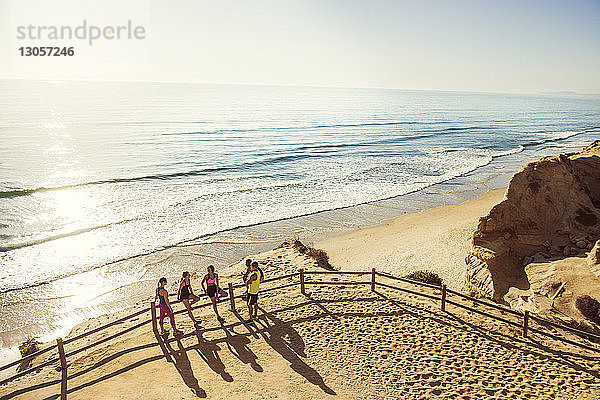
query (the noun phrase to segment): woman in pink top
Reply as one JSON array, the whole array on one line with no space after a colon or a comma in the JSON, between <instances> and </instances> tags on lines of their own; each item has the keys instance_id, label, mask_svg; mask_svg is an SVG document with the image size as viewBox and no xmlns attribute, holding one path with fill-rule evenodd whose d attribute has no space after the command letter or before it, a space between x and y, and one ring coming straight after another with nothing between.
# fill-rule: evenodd
<instances>
[{"instance_id":1,"label":"woman in pink top","mask_svg":"<svg viewBox=\"0 0 600 400\"><path fill-rule=\"evenodd\" d=\"M220 290L219 287L218 274L216 274L213 265L209 265L207 269L208 273L204 277L202 281L202 286L206 293L209 298L211 299L215 313L219 322L223 324L224 320L219 314L217 306L217 302Z\"/></svg>"}]
</instances>

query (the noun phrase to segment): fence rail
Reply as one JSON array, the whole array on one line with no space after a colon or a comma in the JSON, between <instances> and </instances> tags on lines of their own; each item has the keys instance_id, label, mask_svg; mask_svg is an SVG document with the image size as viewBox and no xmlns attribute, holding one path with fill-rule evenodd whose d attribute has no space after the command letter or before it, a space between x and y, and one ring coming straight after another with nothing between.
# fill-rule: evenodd
<instances>
[{"instance_id":1,"label":"fence rail","mask_svg":"<svg viewBox=\"0 0 600 400\"><path fill-rule=\"evenodd\" d=\"M288 288L295 286L300 286L301 293L306 294L306 285L370 285L371 290L375 291L377 286L408 293L440 302L441 310L445 311L448 304L471 311L522 329L522 336L526 337L531 332L596 352L600 353L600 348L565 338L530 326L530 321L542 325L564 330L586 339L600 341L600 336L530 314L526 311L522 313L499 304L468 296L460 292L449 289L444 285L440 286L397 276L384 272L378 272L373 268L369 271L306 271L302 269L298 272L266 279L262 283L267 283L299 277L299 279L279 286L262 289L261 293ZM55 364L58 360L61 373L61 400L66 399L67 391L67 358L98 345L109 341L152 322L152 329L157 332L156 304L152 301L150 307L138 311L101 326L64 340L58 338L56 343L27 356L4 365L0 367L1 371L20 364L25 365L31 360L57 348L57 356L14 374L0 381L0 386L43 367ZM70 344L115 325L128 321L150 311L150 319L144 320L123 330L80 347L65 353L64 345ZM363 276L370 275L371 279L367 281L332 281L305 279L310 275L346 275ZM219 299L217 303L229 302L231 311L236 311L235 299L245 297L244 293L235 294L235 289L243 288L246 284L236 284L228 283L229 292L227 297ZM376 277L389 279L393 281L406 283L423 288L439 290L439 294L425 292L378 281ZM519 322L478 309L475 304L491 308L520 318ZM474 302L472 306L447 298L451 296ZM212 305L211 301L192 306L192 310ZM174 314L186 313L186 308L174 312ZM180 300L173 300L170 304L178 304Z\"/></svg>"}]
</instances>

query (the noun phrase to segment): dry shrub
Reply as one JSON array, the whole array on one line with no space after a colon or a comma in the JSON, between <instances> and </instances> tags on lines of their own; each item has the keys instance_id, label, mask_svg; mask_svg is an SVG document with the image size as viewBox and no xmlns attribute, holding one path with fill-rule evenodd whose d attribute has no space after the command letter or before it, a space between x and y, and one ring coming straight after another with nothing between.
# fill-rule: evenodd
<instances>
[{"instance_id":1,"label":"dry shrub","mask_svg":"<svg viewBox=\"0 0 600 400\"><path fill-rule=\"evenodd\" d=\"M38 345L40 344L35 337L28 337L20 346L19 344L19 349L22 357L25 357L38 351Z\"/></svg>"},{"instance_id":2,"label":"dry shrub","mask_svg":"<svg viewBox=\"0 0 600 400\"><path fill-rule=\"evenodd\" d=\"M425 283L432 284L438 286L442 286L443 281L436 273L429 271L423 271L415 271L405 276L405 278Z\"/></svg>"},{"instance_id":3,"label":"dry shrub","mask_svg":"<svg viewBox=\"0 0 600 400\"><path fill-rule=\"evenodd\" d=\"M310 257L314 259L319 267L329 270L334 270L333 266L329 262L329 257L325 251L321 249L317 249L313 247L305 246L300 240L296 239L291 242L291 244L297 251Z\"/></svg>"},{"instance_id":4,"label":"dry shrub","mask_svg":"<svg viewBox=\"0 0 600 400\"><path fill-rule=\"evenodd\" d=\"M478 299L486 299L486 297L482 295L479 291L472 289L466 292L466 296L467 296Z\"/></svg>"},{"instance_id":5,"label":"dry shrub","mask_svg":"<svg viewBox=\"0 0 600 400\"><path fill-rule=\"evenodd\" d=\"M600 334L600 328L589 322L585 320L581 321L571 320L567 322L566 321L566 325L584 332L590 333L599 336ZM581 335L588 340L595 343L600 343L600 340L596 339L596 337L590 336L585 336ZM560 321L561 323L565 323L565 321Z\"/></svg>"},{"instance_id":6,"label":"dry shrub","mask_svg":"<svg viewBox=\"0 0 600 400\"><path fill-rule=\"evenodd\" d=\"M333 270L333 268L329 262L329 258L327 254L324 250L320 249L316 249L312 247L308 248L308 252L306 254L316 260L318 266L325 269L332 270Z\"/></svg>"},{"instance_id":7,"label":"dry shrub","mask_svg":"<svg viewBox=\"0 0 600 400\"><path fill-rule=\"evenodd\" d=\"M303 254L306 254L308 250L308 249L300 240L296 239L293 241L292 242L292 246L299 252Z\"/></svg>"}]
</instances>

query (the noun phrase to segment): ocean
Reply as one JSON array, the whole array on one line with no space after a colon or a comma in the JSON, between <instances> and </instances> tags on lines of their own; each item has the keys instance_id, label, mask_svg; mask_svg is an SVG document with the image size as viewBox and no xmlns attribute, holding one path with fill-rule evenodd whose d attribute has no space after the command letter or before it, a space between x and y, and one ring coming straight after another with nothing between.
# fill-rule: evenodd
<instances>
[{"instance_id":1,"label":"ocean","mask_svg":"<svg viewBox=\"0 0 600 400\"><path fill-rule=\"evenodd\" d=\"M160 83L0 81L0 346L11 347L30 334L48 338L67 331L78 322L144 298L132 288L142 282L153 282L162 275L177 276L179 264L170 269L135 262L135 256L187 243L207 243L205 255L220 268L240 257L243 251L261 249L293 235L313 237L382 221L389 217L443 203L466 200L487 189L504 185L521 164L549 154L576 151L600 137L600 96L564 93L531 95L366 89ZM384 211L365 211L364 204L393 201ZM255 244L240 251L241 244Z\"/></svg>"}]
</instances>

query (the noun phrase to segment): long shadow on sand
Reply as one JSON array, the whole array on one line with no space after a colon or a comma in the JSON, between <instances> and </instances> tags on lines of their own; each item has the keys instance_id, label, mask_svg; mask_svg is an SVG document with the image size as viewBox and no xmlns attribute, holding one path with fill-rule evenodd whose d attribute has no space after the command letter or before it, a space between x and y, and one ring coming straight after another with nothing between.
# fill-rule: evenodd
<instances>
[{"instance_id":1,"label":"long shadow on sand","mask_svg":"<svg viewBox=\"0 0 600 400\"><path fill-rule=\"evenodd\" d=\"M263 372L263 368L257 362L258 357L256 355L248 346L251 341L245 334L238 334L234 331L233 327L229 329L223 325L222 328L226 335L225 342L230 352L240 360L243 364L249 364L256 372Z\"/></svg>"},{"instance_id":2,"label":"long shadow on sand","mask_svg":"<svg viewBox=\"0 0 600 400\"><path fill-rule=\"evenodd\" d=\"M40 384L25 388L17 390L1 397L2 400L7 400L24 394L32 391L37 390L51 386L56 385L60 385L62 380L58 379L56 380L50 381ZM56 399L60 397L60 394L56 394L45 398L44 400Z\"/></svg>"},{"instance_id":3,"label":"long shadow on sand","mask_svg":"<svg viewBox=\"0 0 600 400\"><path fill-rule=\"evenodd\" d=\"M524 339L519 337L512 336L496 331L484 328L469 322L446 310L445 315L449 321L445 321L439 318L439 315L430 310L418 308L418 311L409 311L407 304L391 298L379 292L375 292L382 298L395 305L402 308L407 312L419 317L431 319L441 324L453 327L455 329L467 330L473 332L487 340L494 342L507 349L516 350L529 354L542 359L553 361L600 379L600 374L592 370L588 367L569 358L584 360L591 360L600 362L600 356L588 356L581 354L563 352L563 351L552 349L531 338ZM541 350L551 354L543 354ZM430 315L425 317L423 313ZM536 347L539 351L534 350Z\"/></svg>"},{"instance_id":4,"label":"long shadow on sand","mask_svg":"<svg viewBox=\"0 0 600 400\"><path fill-rule=\"evenodd\" d=\"M257 323L263 328L261 329L256 326L253 329L250 324L245 324L247 328L257 333L264 339L266 343L290 363L291 368L314 385L318 386L326 393L332 395L336 395L335 391L326 385L322 377L318 372L303 361L300 357L306 357L304 340L291 325L277 318L272 314L260 308L265 318ZM242 321L241 316L236 313L236 316Z\"/></svg>"},{"instance_id":5,"label":"long shadow on sand","mask_svg":"<svg viewBox=\"0 0 600 400\"><path fill-rule=\"evenodd\" d=\"M152 343L133 347L116 353L98 361L89 367L68 376L68 379L72 379L78 377L106 364L111 361L116 359L129 353L146 349L156 346L158 344ZM72 393L83 388L90 386L96 383L128 371L142 365L163 358L161 356L144 359L113 372L91 381L68 389L68 393ZM60 385L60 380L52 380L43 383L18 390L2 396L1 399L10 399L29 392L55 385ZM48 400L60 398L60 394L56 394L45 397L44 400Z\"/></svg>"},{"instance_id":6,"label":"long shadow on sand","mask_svg":"<svg viewBox=\"0 0 600 400\"><path fill-rule=\"evenodd\" d=\"M172 348L168 340L164 341L164 344L169 353L165 353L165 357L172 356L174 360L174 364L177 370L184 382L192 391L197 397L206 398L207 396L205 391L200 387L197 379L194 375L190 360L187 355L187 349L183 345L180 338L175 338L178 346L178 351ZM162 341L162 338L158 339Z\"/></svg>"},{"instance_id":7,"label":"long shadow on sand","mask_svg":"<svg viewBox=\"0 0 600 400\"><path fill-rule=\"evenodd\" d=\"M199 355L214 372L221 376L222 379L227 382L232 382L233 380L232 376L227 371L218 353L221 350L215 341L208 341L204 339L202 331L196 331L196 336L198 344L189 348L196 350Z\"/></svg>"},{"instance_id":8,"label":"long shadow on sand","mask_svg":"<svg viewBox=\"0 0 600 400\"><path fill-rule=\"evenodd\" d=\"M396 316L403 314L398 312L374 312L360 313L354 312L332 313L322 304L350 302L375 301L377 297L370 296L362 298L344 298L315 300L310 298L306 301L278 309L268 313L264 310L261 312L271 316L271 321L278 321L279 329L275 329L275 335L268 330L274 328L273 324L256 325L247 323L238 313L234 313L240 321L224 326L208 328L186 334L175 339L166 339L155 333L156 342L142 345L123 350L99 360L91 366L74 374L69 375L69 379L84 375L102 366L127 354L156 346L160 347L163 354L142 359L124 367L93 379L80 385L69 388L68 393L72 393L85 388L115 377L138 367L164 358L168 362L174 364L187 386L199 393L199 397L205 397L204 390L195 389L197 382L195 378L188 378L194 375L186 355L180 356L181 351L197 350L211 369L220 375L224 370L224 366L215 352L220 350L217 344L222 342L231 347L232 352L243 362L247 361L255 371L262 372L262 367L256 362L257 357L247 346L250 342L250 337L257 339L268 337L273 348L289 361L295 371L304 376L310 376L309 381L323 388L326 393L334 394L335 392L324 384L322 377L299 358L298 354L304 356L304 342L300 336L292 327L295 323L301 323L325 317L345 316L366 317L379 315ZM226 332L224 338L207 341L200 335L198 339L198 344L186 347L178 342L179 352L174 350L170 342L196 336L201 332L216 332L223 329L228 329L234 333L234 328L244 326L249 333L228 336ZM285 312L317 304L321 310L321 313L284 322L274 317L273 313ZM53 380L17 390L3 396L1 400L10 399L29 392L60 384L60 380ZM287 332L292 339L287 343L281 336L282 332ZM226 372L223 376L224 380L233 380ZM47 397L48 400L60 398L58 394Z\"/></svg>"},{"instance_id":9,"label":"long shadow on sand","mask_svg":"<svg viewBox=\"0 0 600 400\"><path fill-rule=\"evenodd\" d=\"M530 343L524 341L495 331L490 331L468 322L453 314L449 314L449 317L454 319L460 323L469 327L478 334L488 340L496 343L507 349L517 350L534 356L538 358L557 362L581 372L592 376L596 378L600 378L600 374L566 357L574 354L568 354L559 350L555 350L541 344L540 342L529 339ZM531 349L532 345L539 348L541 350L552 354L545 354ZM584 357L587 359L593 359L600 363L600 357Z\"/></svg>"}]
</instances>

